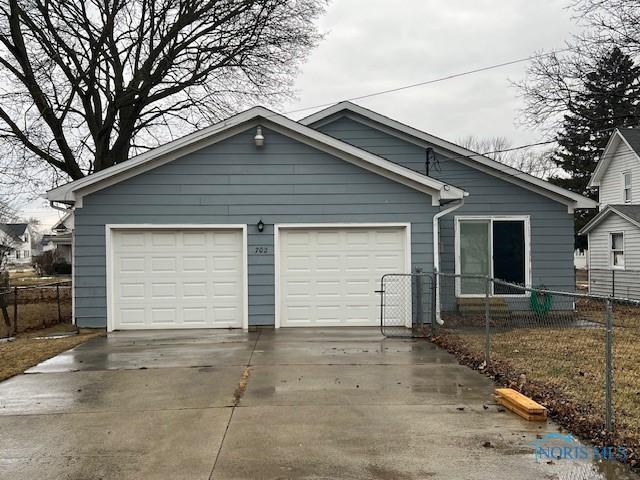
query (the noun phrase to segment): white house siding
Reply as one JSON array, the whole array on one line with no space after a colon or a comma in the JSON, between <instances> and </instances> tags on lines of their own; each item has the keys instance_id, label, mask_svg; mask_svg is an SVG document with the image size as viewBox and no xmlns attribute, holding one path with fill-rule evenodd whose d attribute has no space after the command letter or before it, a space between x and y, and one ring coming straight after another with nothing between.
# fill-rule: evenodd
<instances>
[{"instance_id":1,"label":"white house siding","mask_svg":"<svg viewBox=\"0 0 640 480\"><path fill-rule=\"evenodd\" d=\"M628 146L624 141L620 141L618 148L615 151L612 159L602 177L599 190L601 209L608 205L623 204L623 172L631 172L632 178L632 203L640 203L640 161L634 152Z\"/></svg>"},{"instance_id":2,"label":"white house siding","mask_svg":"<svg viewBox=\"0 0 640 480\"><path fill-rule=\"evenodd\" d=\"M616 214L611 213L589 233L589 241L590 289L591 293L606 295L627 296L635 298L640 294L640 243L640 228L634 225ZM624 232L624 243L625 269L613 271L609 262L610 250L609 239L610 233Z\"/></svg>"}]
</instances>

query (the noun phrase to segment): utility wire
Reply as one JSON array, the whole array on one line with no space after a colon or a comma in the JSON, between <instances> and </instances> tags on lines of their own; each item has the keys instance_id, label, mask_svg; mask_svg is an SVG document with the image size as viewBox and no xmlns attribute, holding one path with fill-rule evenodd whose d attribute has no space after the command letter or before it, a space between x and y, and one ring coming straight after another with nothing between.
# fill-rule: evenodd
<instances>
[{"instance_id":1,"label":"utility wire","mask_svg":"<svg viewBox=\"0 0 640 480\"><path fill-rule=\"evenodd\" d=\"M297 113L308 110L330 106L343 101L355 101L405 90L415 88L421 86L437 83L473 74L500 68L529 61L538 58L542 58L560 53L564 53L572 49L569 48L559 50L555 50L551 52L532 55L527 57L504 62L474 69L416 83L406 85L352 97L336 101L299 108L285 112L285 114Z\"/></svg>"}]
</instances>

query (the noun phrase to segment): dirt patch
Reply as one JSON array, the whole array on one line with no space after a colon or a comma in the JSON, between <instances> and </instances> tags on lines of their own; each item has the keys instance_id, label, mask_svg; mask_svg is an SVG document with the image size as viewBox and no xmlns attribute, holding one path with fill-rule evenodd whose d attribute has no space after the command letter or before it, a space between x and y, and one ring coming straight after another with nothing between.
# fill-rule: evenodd
<instances>
[{"instance_id":1,"label":"dirt patch","mask_svg":"<svg viewBox=\"0 0 640 480\"><path fill-rule=\"evenodd\" d=\"M234 406L238 406L242 397L244 394L251 372L250 368L246 367L243 372L240 380L233 394L234 400Z\"/></svg>"},{"instance_id":2,"label":"dirt patch","mask_svg":"<svg viewBox=\"0 0 640 480\"><path fill-rule=\"evenodd\" d=\"M83 329L76 335L59 338L44 339L39 337L65 333L69 326L60 325L53 328L38 330L19 335L15 340L0 343L0 381L21 373L43 361L85 342L94 337L104 335L104 331L92 329Z\"/></svg>"}]
</instances>

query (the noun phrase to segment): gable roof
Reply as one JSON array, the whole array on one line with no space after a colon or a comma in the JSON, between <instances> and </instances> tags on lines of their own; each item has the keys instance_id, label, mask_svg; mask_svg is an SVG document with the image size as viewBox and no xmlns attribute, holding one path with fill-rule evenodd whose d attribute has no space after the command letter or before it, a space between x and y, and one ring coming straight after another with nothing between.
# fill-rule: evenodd
<instances>
[{"instance_id":1,"label":"gable roof","mask_svg":"<svg viewBox=\"0 0 640 480\"><path fill-rule=\"evenodd\" d=\"M591 231L607 217L612 214L615 214L635 225L640 229L640 205L609 205L605 208L581 229L578 233L580 235L585 235Z\"/></svg>"},{"instance_id":2,"label":"gable roof","mask_svg":"<svg viewBox=\"0 0 640 480\"><path fill-rule=\"evenodd\" d=\"M600 182L610 163L616 155L617 149L621 143L626 144L635 154L638 161L640 161L640 128L617 128L613 132L589 181L588 187L596 187L600 186Z\"/></svg>"},{"instance_id":3,"label":"gable roof","mask_svg":"<svg viewBox=\"0 0 640 480\"><path fill-rule=\"evenodd\" d=\"M0 224L0 229L12 239L15 240L21 241L21 237L24 236L28 227L28 223L15 223L11 224Z\"/></svg>"},{"instance_id":4,"label":"gable roof","mask_svg":"<svg viewBox=\"0 0 640 480\"><path fill-rule=\"evenodd\" d=\"M367 170L408 186L431 196L433 205L440 205L441 200L453 200L462 198L467 194L464 190L437 180L396 164L376 155L324 134L263 107L254 107L211 126L185 136L136 156L123 163L118 164L96 173L48 191L47 198L53 201L81 206L83 196L99 190L169 162L184 155L220 141L259 125L265 127L335 156Z\"/></svg>"},{"instance_id":5,"label":"gable roof","mask_svg":"<svg viewBox=\"0 0 640 480\"><path fill-rule=\"evenodd\" d=\"M73 212L74 211L70 210L62 216L51 228L51 232L73 230L74 218Z\"/></svg>"},{"instance_id":6,"label":"gable roof","mask_svg":"<svg viewBox=\"0 0 640 480\"><path fill-rule=\"evenodd\" d=\"M341 102L332 106L303 118L300 123L316 128L340 117L346 116L417 145L434 147L450 158L497 177L548 197L567 205L570 212L574 208L596 208L598 203L588 198L506 165L448 141L409 126L385 116L350 102Z\"/></svg>"}]
</instances>

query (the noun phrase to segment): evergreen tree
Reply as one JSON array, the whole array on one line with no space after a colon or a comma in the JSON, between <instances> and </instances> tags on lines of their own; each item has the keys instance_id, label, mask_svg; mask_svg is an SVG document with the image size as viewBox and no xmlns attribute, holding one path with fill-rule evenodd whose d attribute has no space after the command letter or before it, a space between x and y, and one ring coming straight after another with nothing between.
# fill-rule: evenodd
<instances>
[{"instance_id":1,"label":"evergreen tree","mask_svg":"<svg viewBox=\"0 0 640 480\"><path fill-rule=\"evenodd\" d=\"M554 158L555 162L569 177L555 176L550 179L551 182L575 192L597 199L597 193L586 186L610 137L614 128L636 126L640 123L640 66L635 65L631 57L615 47L598 61L596 68L585 76L582 90L568 106L568 113L564 115L562 131L558 135L559 148ZM592 210L576 211L576 233L597 213ZM586 248L586 239L576 237L576 248Z\"/></svg>"}]
</instances>

